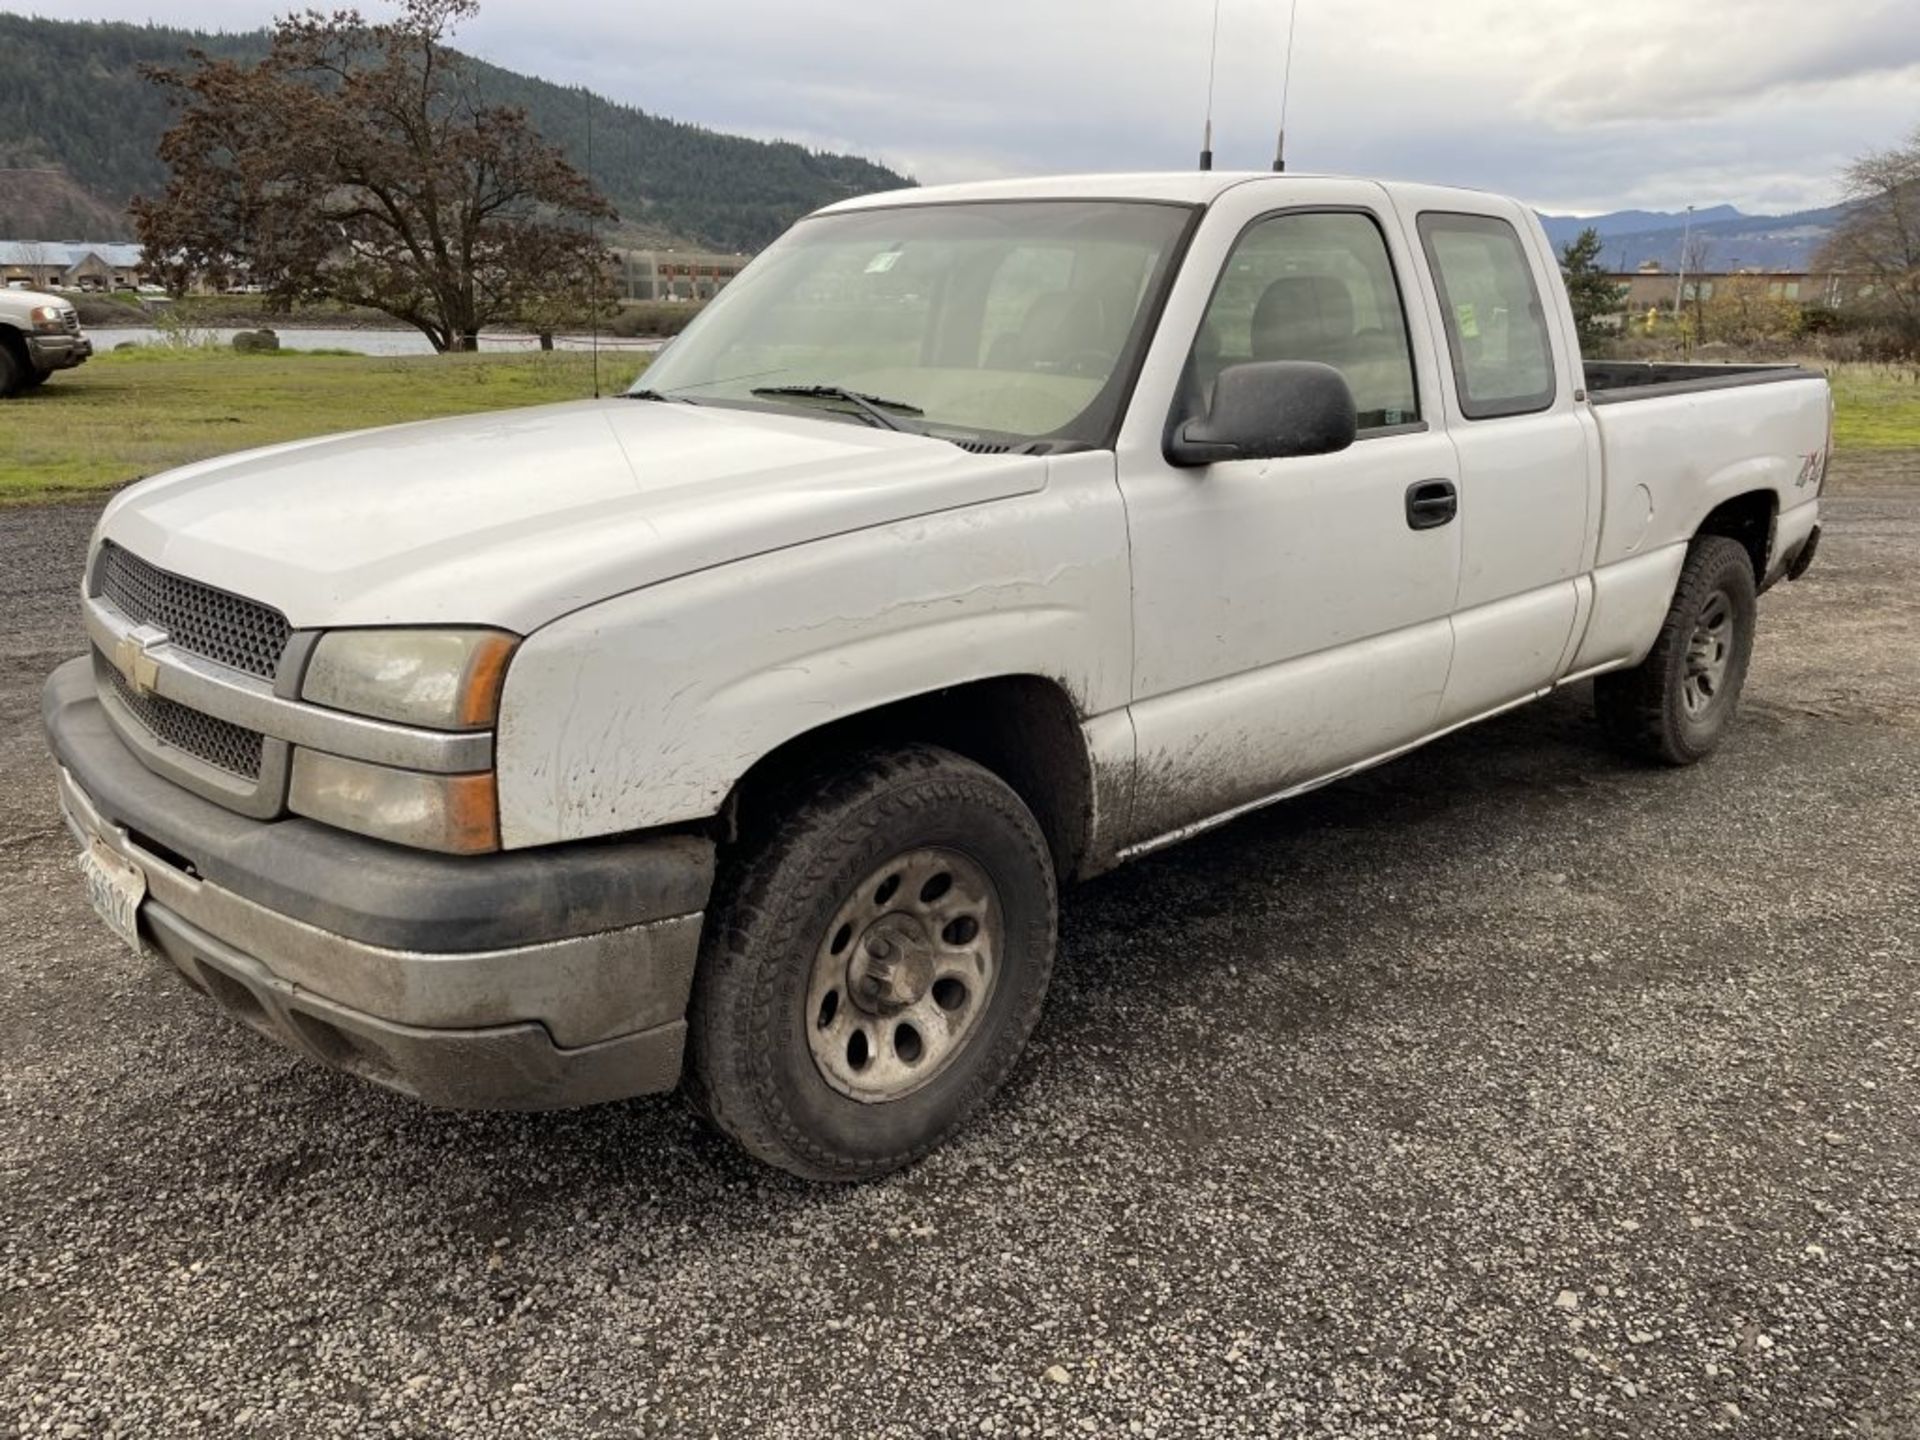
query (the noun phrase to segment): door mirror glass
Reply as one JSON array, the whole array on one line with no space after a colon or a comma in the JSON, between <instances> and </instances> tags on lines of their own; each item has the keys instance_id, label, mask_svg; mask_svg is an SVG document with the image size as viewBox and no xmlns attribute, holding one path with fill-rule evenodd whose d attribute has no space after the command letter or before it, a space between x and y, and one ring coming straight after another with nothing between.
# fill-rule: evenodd
<instances>
[{"instance_id":1,"label":"door mirror glass","mask_svg":"<svg viewBox=\"0 0 1920 1440\"><path fill-rule=\"evenodd\" d=\"M1286 458L1333 453L1348 448L1355 440L1358 424L1355 400L1345 376L1331 365L1304 361L1258 361L1229 366L1215 380L1210 404L1204 414L1177 425L1166 442L1165 455L1171 465L1190 467L1237 460Z\"/></svg>"}]
</instances>

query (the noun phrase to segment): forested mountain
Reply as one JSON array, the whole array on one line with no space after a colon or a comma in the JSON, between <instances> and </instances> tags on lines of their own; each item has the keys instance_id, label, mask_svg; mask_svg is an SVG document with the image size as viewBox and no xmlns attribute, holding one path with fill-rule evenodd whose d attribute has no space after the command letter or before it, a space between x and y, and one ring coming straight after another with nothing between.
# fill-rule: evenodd
<instances>
[{"instance_id":1,"label":"forested mountain","mask_svg":"<svg viewBox=\"0 0 1920 1440\"><path fill-rule=\"evenodd\" d=\"M1550 238L1559 246L1576 237L1581 230L1592 228L1602 239L1682 228L1688 221L1684 211L1669 212L1630 209L1589 216L1563 216L1542 214L1541 218ZM1694 226L1749 218L1731 204L1698 208L1691 220Z\"/></svg>"},{"instance_id":2,"label":"forested mountain","mask_svg":"<svg viewBox=\"0 0 1920 1440\"><path fill-rule=\"evenodd\" d=\"M8 176L6 170L62 170L72 186L117 211L135 194L157 194L167 179L154 147L171 120L165 96L139 73L140 64L178 65L191 47L221 58L253 58L266 53L266 33L212 34L154 26L54 21L0 12L0 239L70 239L72 195L52 212L33 195L61 188L47 179L31 187ZM475 61L475 74L487 99L526 108L535 127L584 170L589 110L593 132L593 179L621 212L623 234L632 241L682 241L732 250L762 247L799 215L836 199L912 183L878 164L856 157L815 152L793 143L755 141L669 120L572 89Z\"/></svg>"},{"instance_id":3,"label":"forested mountain","mask_svg":"<svg viewBox=\"0 0 1920 1440\"><path fill-rule=\"evenodd\" d=\"M1617 271L1631 271L1650 260L1667 269L1678 270L1684 243L1693 253L1693 262L1711 270L1749 267L1770 270L1804 271L1810 268L1822 246L1846 212L1846 205L1772 216L1746 214L1731 206L1720 205L1698 210L1689 225L1684 213L1627 211L1592 217L1541 216L1548 235L1557 248L1563 246L1585 228L1594 227L1603 238L1602 265Z\"/></svg>"}]
</instances>

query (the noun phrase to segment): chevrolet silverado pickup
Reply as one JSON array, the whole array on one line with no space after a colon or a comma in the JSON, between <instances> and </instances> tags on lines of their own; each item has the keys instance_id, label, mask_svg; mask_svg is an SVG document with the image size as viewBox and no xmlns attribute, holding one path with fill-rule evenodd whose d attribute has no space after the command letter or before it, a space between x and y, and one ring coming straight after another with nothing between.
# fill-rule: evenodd
<instances>
[{"instance_id":1,"label":"chevrolet silverado pickup","mask_svg":"<svg viewBox=\"0 0 1920 1440\"><path fill-rule=\"evenodd\" d=\"M57 370L82 365L93 354L92 342L82 334L76 309L58 296L22 289L0 288L0 399L38 387Z\"/></svg>"},{"instance_id":2,"label":"chevrolet silverado pickup","mask_svg":"<svg viewBox=\"0 0 1920 1440\"><path fill-rule=\"evenodd\" d=\"M1210 173L1031 180L865 196L811 215L755 260L622 396L318 438L186 466L118 494L99 519L80 592L90 649L49 678L43 712L84 883L106 925L247 1023L316 1060L443 1107L568 1107L676 1088L756 1157L811 1178L853 1180L904 1165L948 1137L1010 1074L1040 1011L1055 953L1057 888L1587 678L1607 737L1651 763L1692 764L1724 740L1747 673L1759 594L1812 559L1832 428L1825 380L1797 367L1583 364L1551 246L1522 205L1479 192L1341 178Z\"/></svg>"}]
</instances>

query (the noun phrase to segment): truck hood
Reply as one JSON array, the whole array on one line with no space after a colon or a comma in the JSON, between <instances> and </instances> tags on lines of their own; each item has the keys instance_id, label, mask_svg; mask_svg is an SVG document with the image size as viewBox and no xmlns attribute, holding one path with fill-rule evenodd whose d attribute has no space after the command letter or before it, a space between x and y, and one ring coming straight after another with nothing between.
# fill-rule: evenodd
<instances>
[{"instance_id":1,"label":"truck hood","mask_svg":"<svg viewBox=\"0 0 1920 1440\"><path fill-rule=\"evenodd\" d=\"M44 306L55 306L65 309L74 308L71 300L54 294L10 287L0 289L0 308L15 310L23 316L33 308Z\"/></svg>"},{"instance_id":2,"label":"truck hood","mask_svg":"<svg viewBox=\"0 0 1920 1440\"><path fill-rule=\"evenodd\" d=\"M448 623L496 625L522 633L595 601L705 568L834 535L1039 490L1047 463L1036 457L970 454L945 441L809 416L614 398L432 421L295 442L186 466L130 488L106 509L98 532L156 566L280 608L294 627Z\"/></svg>"}]
</instances>

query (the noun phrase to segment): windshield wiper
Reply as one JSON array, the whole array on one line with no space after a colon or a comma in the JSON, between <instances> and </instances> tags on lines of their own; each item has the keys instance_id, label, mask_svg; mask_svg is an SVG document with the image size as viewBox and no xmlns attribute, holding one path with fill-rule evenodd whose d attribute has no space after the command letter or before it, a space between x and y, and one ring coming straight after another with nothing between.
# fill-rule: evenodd
<instances>
[{"instance_id":1,"label":"windshield wiper","mask_svg":"<svg viewBox=\"0 0 1920 1440\"><path fill-rule=\"evenodd\" d=\"M643 388L623 392L624 398L628 398L671 403L695 403L681 396L652 389Z\"/></svg>"},{"instance_id":2,"label":"windshield wiper","mask_svg":"<svg viewBox=\"0 0 1920 1440\"><path fill-rule=\"evenodd\" d=\"M837 399L852 405L879 426L896 431L909 431L910 427L902 425L894 415L924 416L924 410L909 403L858 392L842 386L811 384L755 387L749 392L756 396L781 397L808 397Z\"/></svg>"}]
</instances>

